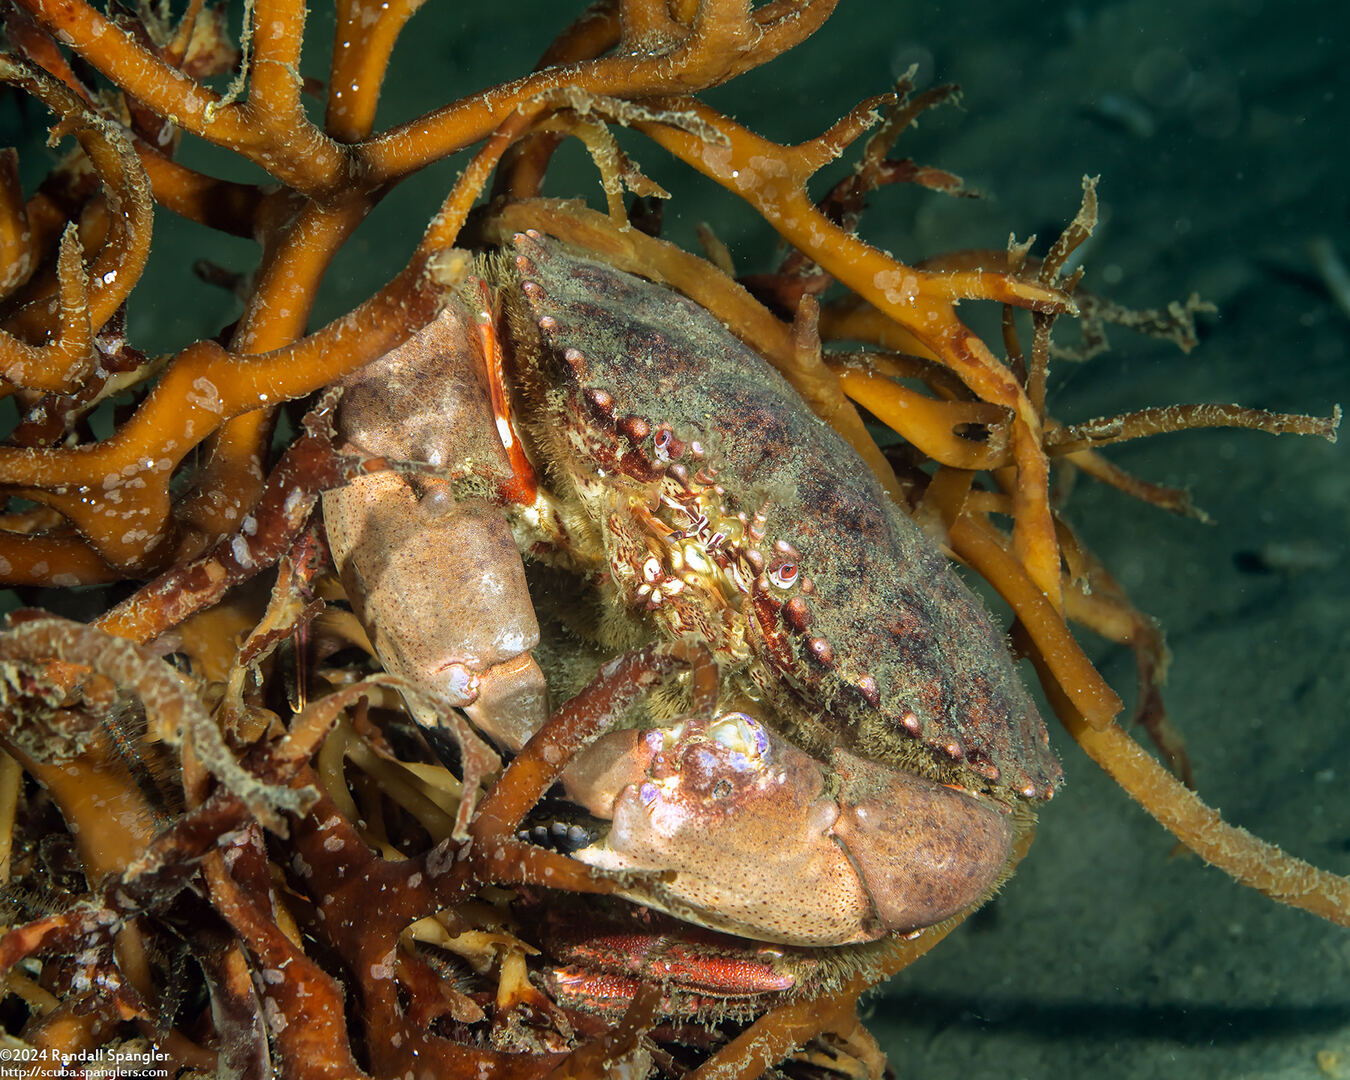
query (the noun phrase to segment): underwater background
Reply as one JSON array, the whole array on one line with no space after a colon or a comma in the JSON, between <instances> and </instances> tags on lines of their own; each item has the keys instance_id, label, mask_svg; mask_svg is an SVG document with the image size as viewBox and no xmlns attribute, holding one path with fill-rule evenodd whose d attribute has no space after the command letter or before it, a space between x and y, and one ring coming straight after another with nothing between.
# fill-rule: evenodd
<instances>
[{"instance_id":1,"label":"underwater background","mask_svg":"<svg viewBox=\"0 0 1350 1080\"><path fill-rule=\"evenodd\" d=\"M1077 210L1082 175L1099 175L1102 221L1083 254L1087 288L1130 306L1151 307L1198 292L1219 310L1202 318L1202 346L1188 355L1116 328L1109 354L1052 369L1050 409L1064 423L1174 402L1223 402L1323 414L1350 401L1350 295L1335 296L1324 268L1329 259L1350 260L1350 19L1343 4L1233 0L1066 5L1024 0L946 4L844 1L821 34L768 67L706 96L755 130L786 143L808 138L916 63L920 85L959 81L965 105L925 114L895 152L957 173L984 197L972 201L898 187L876 194L862 224L863 236L905 260L1039 234L1041 251ZM1270 902L1185 854L1051 724L1069 782L1045 810L1032 852L996 900L867 1003L868 1020L899 1076L910 1078L1350 1078L1350 932ZM1142 479L1188 487L1212 524L1172 516L1080 478L1066 515L1139 606L1166 627L1173 660L1165 701L1191 752L1200 794L1230 820L1324 868L1350 874L1350 457L1343 442L1209 430L1124 444L1106 454ZM574 12L572 4L430 1L404 34L381 111L383 126L526 70ZM185 277L188 264L203 254L235 270L253 265L251 244L208 234L159 212L152 268L131 302L131 339L147 349L173 350L238 316L231 296ZM464 157L408 181L367 222L333 268L315 325L370 295L405 259ZM667 236L694 247L694 226L706 220L729 245L741 273L772 267L775 237L749 209L635 137L625 143L640 165L676 195L666 212ZM1099 641L1089 651L1128 702L1133 698L1133 657ZM576 152L550 189L599 199L591 166ZM199 146L185 160L230 176L250 177L237 161ZM40 135L46 117L7 107L2 124ZM327 12L313 11L310 50L323 56ZM961 314L989 333L998 311L968 304Z\"/></svg>"},{"instance_id":2,"label":"underwater background","mask_svg":"<svg viewBox=\"0 0 1350 1080\"><path fill-rule=\"evenodd\" d=\"M863 221L868 237L909 258L952 247L1000 245L1009 230L1051 239L1076 205L1080 174L1099 174L1103 219L1086 252L1086 287L1129 305L1153 306L1197 292L1219 307L1190 356L1116 330L1111 353L1052 371L1051 412L1069 422L1155 404L1204 401L1323 413L1350 400L1350 296L1333 297L1312 253L1320 243L1350 259L1350 79L1350 19L1340 4L1238 2L1196 3L885 5L887 28L876 23L878 6L843 2L818 60L834 72L811 77L824 92L889 63L893 74L913 62L965 87L964 112L931 113L896 149L958 173L989 197L979 202L887 192ZM870 1022L899 1076L984 1078L1205 1076L1269 1080L1350 1077L1350 933L1238 887L1175 845L1051 724L1069 782L1043 812L1036 844L1000 897L872 1000ZM1165 702L1189 744L1200 794L1230 820L1322 867L1350 873L1350 456L1344 443L1209 430L1125 444L1106 453L1136 476L1189 488L1213 524L1175 517L1080 479L1066 514L1139 605L1165 626L1174 657ZM1128 701L1134 665L1123 649L1100 645L1092 656Z\"/></svg>"}]
</instances>

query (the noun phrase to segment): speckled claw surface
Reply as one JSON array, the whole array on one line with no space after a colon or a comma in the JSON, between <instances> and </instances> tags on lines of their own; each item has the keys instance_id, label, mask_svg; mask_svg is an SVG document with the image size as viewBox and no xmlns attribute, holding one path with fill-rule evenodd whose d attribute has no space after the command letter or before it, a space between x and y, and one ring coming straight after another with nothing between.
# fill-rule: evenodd
<instances>
[{"instance_id":1,"label":"speckled claw surface","mask_svg":"<svg viewBox=\"0 0 1350 1080\"><path fill-rule=\"evenodd\" d=\"M631 606L646 610L669 636L691 635L710 643L724 663L739 667L802 744L823 753L840 743L869 757L911 764L915 756L1008 798L1049 798L1062 777L1044 727L986 610L921 532L891 502L855 452L811 413L784 380L705 310L683 296L532 234L515 235L513 336L545 451L602 530L611 573Z\"/></svg>"},{"instance_id":2,"label":"speckled claw surface","mask_svg":"<svg viewBox=\"0 0 1350 1080\"><path fill-rule=\"evenodd\" d=\"M570 797L613 824L603 840L574 853L574 858L610 870L674 870L674 880L635 891L633 897L702 925L761 940L816 947L856 943L933 924L975 903L993 886L1008 856L1013 832L1006 811L918 775L884 767L838 749L828 769L745 713L728 712L711 719L690 718L663 728L621 731L602 738L573 762L563 777Z\"/></svg>"},{"instance_id":3,"label":"speckled claw surface","mask_svg":"<svg viewBox=\"0 0 1350 1080\"><path fill-rule=\"evenodd\" d=\"M511 480L512 466L497 436L480 343L469 313L456 303L406 343L349 378L338 409L337 431L349 451L394 463L416 463L447 472L405 476L392 469L370 473L323 496L327 536L347 592L387 670L414 680L464 708L476 725L508 749L519 749L548 716L547 687L530 651L539 641L539 630L516 543L501 511L484 497ZM480 498L458 499L447 475L473 479Z\"/></svg>"}]
</instances>

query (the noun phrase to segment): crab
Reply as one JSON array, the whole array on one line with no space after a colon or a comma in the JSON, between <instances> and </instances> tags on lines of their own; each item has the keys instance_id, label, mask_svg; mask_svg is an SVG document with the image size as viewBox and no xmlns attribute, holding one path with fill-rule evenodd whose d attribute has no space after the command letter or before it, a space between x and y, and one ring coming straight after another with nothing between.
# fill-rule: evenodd
<instances>
[{"instance_id":1,"label":"crab","mask_svg":"<svg viewBox=\"0 0 1350 1080\"><path fill-rule=\"evenodd\" d=\"M721 672L716 709L652 716L601 736L566 765L565 796L608 826L571 856L602 870L660 872L633 876L626 896L689 923L761 942L814 948L855 944L929 927L984 901L1005 877L1014 839L1062 779L1045 730L990 615L925 535L887 497L860 459L765 362L691 299L529 230L514 235L508 250L479 260L465 287L419 335L347 380L336 426L347 451L391 464L323 496L327 534L344 586L386 669L442 694L506 751L519 750L548 718L550 687L534 654L541 636L521 556L579 580L603 613L591 633L614 652L640 639L693 640L711 649Z\"/></svg>"}]
</instances>

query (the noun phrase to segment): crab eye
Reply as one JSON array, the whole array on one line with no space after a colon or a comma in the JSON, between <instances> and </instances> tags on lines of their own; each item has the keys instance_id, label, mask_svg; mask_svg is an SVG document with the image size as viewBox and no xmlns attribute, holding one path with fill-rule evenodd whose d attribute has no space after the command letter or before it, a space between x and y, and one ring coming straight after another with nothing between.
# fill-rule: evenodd
<instances>
[{"instance_id":1,"label":"crab eye","mask_svg":"<svg viewBox=\"0 0 1350 1080\"><path fill-rule=\"evenodd\" d=\"M772 569L769 574L770 582L779 589L789 589L797 580L799 574L797 564L790 562L785 562Z\"/></svg>"},{"instance_id":2,"label":"crab eye","mask_svg":"<svg viewBox=\"0 0 1350 1080\"><path fill-rule=\"evenodd\" d=\"M668 461L672 437L670 431L666 429L661 429L656 434L654 438L654 446L657 457L662 461Z\"/></svg>"}]
</instances>

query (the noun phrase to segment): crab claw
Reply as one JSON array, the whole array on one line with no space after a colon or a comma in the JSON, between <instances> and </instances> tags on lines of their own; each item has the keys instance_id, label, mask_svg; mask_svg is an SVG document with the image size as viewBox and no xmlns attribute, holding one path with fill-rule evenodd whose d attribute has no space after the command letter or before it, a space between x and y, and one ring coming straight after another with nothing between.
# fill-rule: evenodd
<instances>
[{"instance_id":1,"label":"crab claw","mask_svg":"<svg viewBox=\"0 0 1350 1080\"><path fill-rule=\"evenodd\" d=\"M485 500L460 500L443 477L418 475L413 482L394 471L372 472L323 495L327 535L344 587L386 670L431 689L466 712L478 728L506 749L517 750L544 724L549 712L545 678L530 652L539 642L539 629L513 534L498 508ZM419 462L477 476L485 492L513 477L511 463L496 435L489 393L480 380L482 360L465 312L449 304L438 318L404 344L347 378L335 426L347 447L369 457Z\"/></svg>"},{"instance_id":2,"label":"crab claw","mask_svg":"<svg viewBox=\"0 0 1350 1080\"><path fill-rule=\"evenodd\" d=\"M673 880L630 890L629 897L701 925L760 940L811 946L848 945L932 925L976 903L991 890L1009 856L1013 831L1005 811L920 775L894 770L837 749L828 769L744 712L726 712L710 720L687 719L663 728L616 732L597 741L568 767L563 778L569 797L612 824L608 835L572 856L604 869L674 871Z\"/></svg>"}]
</instances>

